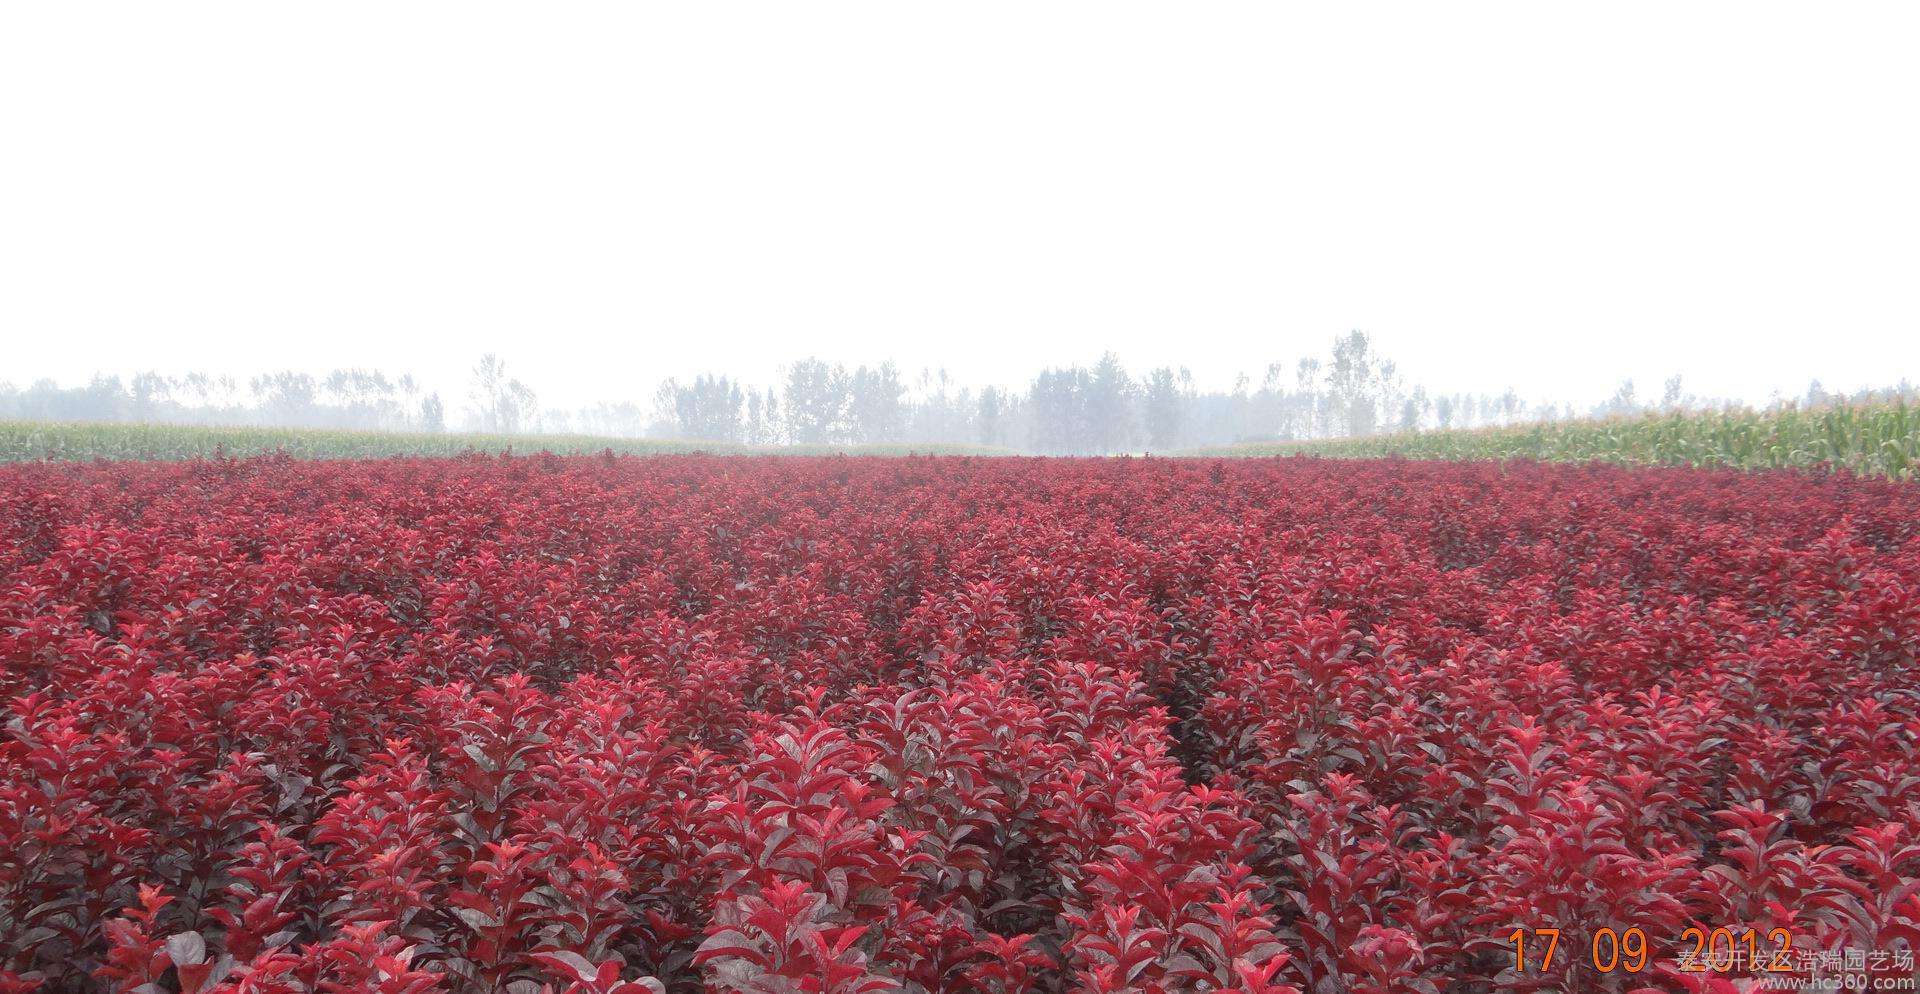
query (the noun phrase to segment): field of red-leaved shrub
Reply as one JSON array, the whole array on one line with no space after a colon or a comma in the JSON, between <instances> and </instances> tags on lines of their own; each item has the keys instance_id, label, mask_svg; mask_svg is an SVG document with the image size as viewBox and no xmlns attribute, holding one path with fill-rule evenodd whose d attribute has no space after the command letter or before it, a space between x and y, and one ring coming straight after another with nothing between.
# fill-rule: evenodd
<instances>
[{"instance_id":1,"label":"field of red-leaved shrub","mask_svg":"<svg viewBox=\"0 0 1920 994\"><path fill-rule=\"evenodd\" d=\"M0 991L863 991L1230 991L1747 990L1758 968L1899 980L1920 934L1920 487L1847 478L1619 468L1263 461L479 458L7 466L0 480Z\"/></svg>"}]
</instances>

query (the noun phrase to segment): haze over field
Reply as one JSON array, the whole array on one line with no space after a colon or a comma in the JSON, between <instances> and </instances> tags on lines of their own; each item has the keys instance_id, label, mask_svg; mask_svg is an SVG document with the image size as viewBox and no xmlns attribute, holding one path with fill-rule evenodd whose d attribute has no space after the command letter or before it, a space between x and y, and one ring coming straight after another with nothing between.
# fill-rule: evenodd
<instances>
[{"instance_id":1,"label":"haze over field","mask_svg":"<svg viewBox=\"0 0 1920 994\"><path fill-rule=\"evenodd\" d=\"M1920 13L1909 5L1617 4L1589 13L1524 4L1334 7L973 4L945 11L883 4L514 7L456 4L127 5L11 5L0 13L0 220L0 381L84 386L96 373L251 376L272 370L409 372L459 410L476 356L496 351L545 405L651 404L659 381L711 373L770 386L799 358L948 370L955 383L1025 390L1043 370L1116 353L1133 371L1187 367L1198 390L1231 391L1235 375L1325 352L1334 337L1356 327L1429 390L1599 406L1630 376L1647 396L1675 372L1700 396L1762 402L1819 381L1839 391L1888 386L1920 365L1920 132L1913 129Z\"/></svg>"},{"instance_id":2,"label":"haze over field","mask_svg":"<svg viewBox=\"0 0 1920 994\"><path fill-rule=\"evenodd\" d=\"M1920 5L1904 2L1284 3L483 0L0 3L0 994L1268 994L1905 989L1920 942L1920 58Z\"/></svg>"}]
</instances>

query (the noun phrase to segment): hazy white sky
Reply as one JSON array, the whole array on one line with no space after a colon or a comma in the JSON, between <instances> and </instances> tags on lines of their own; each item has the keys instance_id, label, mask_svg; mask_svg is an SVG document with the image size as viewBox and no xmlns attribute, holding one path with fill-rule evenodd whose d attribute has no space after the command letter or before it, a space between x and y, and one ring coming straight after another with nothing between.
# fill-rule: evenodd
<instances>
[{"instance_id":1,"label":"hazy white sky","mask_svg":"<svg viewBox=\"0 0 1920 994\"><path fill-rule=\"evenodd\" d=\"M1368 330L1413 378L1438 389L1501 389L1591 403L1628 375L1650 390L1676 370L1699 392L1763 399L1775 387L1884 385L1920 369L1920 6L1910 3L1302 4L1022 3L246 3L11 3L0 13L0 379L82 381L96 371L365 367L412 371L457 394L475 354L496 349L547 400L647 399L660 376L714 369L761 379L800 355L945 366L963 381L1022 383L1039 367L1117 350L1132 368L1184 363L1206 384L1313 352L1350 327Z\"/></svg>"}]
</instances>

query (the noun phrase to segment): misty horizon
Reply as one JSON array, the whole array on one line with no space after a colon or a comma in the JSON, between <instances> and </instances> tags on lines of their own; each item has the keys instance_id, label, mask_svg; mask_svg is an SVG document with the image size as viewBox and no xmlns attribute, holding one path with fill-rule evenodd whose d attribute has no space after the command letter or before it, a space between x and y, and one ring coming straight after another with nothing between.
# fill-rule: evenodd
<instances>
[{"instance_id":1,"label":"misty horizon","mask_svg":"<svg viewBox=\"0 0 1920 994\"><path fill-rule=\"evenodd\" d=\"M412 374L363 369L278 370L242 378L196 371L179 376L146 371L127 379L105 374L70 388L45 378L24 387L0 379L0 419L346 428L358 430L590 435L768 445L901 443L970 444L1055 455L1163 451L1247 442L1300 441L1724 408L1911 401L1917 393L1906 380L1864 389L1832 389L1814 379L1793 396L1775 395L1762 402L1697 394L1677 374L1654 385L1625 380L1600 402L1529 398L1511 387L1496 394L1435 390L1380 349L1367 334L1355 331L1339 337L1324 355L1272 362L1237 376L1229 389L1208 389L1185 367L1132 368L1110 350L1094 361L1041 369L1020 387L965 383L938 369L910 370L890 361L850 366L812 357L780 365L777 379L761 383L719 373L664 377L649 390L614 399L545 394L521 378L510 358L488 353L470 368L464 388L445 390Z\"/></svg>"},{"instance_id":2,"label":"misty horizon","mask_svg":"<svg viewBox=\"0 0 1920 994\"><path fill-rule=\"evenodd\" d=\"M1245 346L1242 362L1195 355L1204 361L1152 361L1164 348L1136 350L1144 357L1088 338L1089 349L1069 354L1047 349L1048 359L1009 357L982 364L972 349L929 357L908 349L855 354L843 349L800 347L789 353L736 355L713 362L658 362L612 358L555 368L555 359L568 360L567 351L508 340L505 347L476 347L469 353L431 352L423 362L321 360L304 364L242 361L266 350L250 348L189 362L200 343L173 343L163 350L173 361L78 368L72 364L86 353L69 350L53 368L34 366L31 355L47 341L29 336L0 369L0 384L18 390L46 382L71 391L106 377L128 382L144 373L179 379L194 374L230 378L239 383L276 371L322 375L333 370L356 370L414 379L422 391L457 397L467 389L473 361L483 354L498 355L512 364L519 378L542 397L571 397L578 403L650 403L657 382L719 375L737 383L778 384L796 362L815 359L853 369L890 363L915 382L923 376L1012 391L1024 390L1045 370L1089 362L1110 351L1136 374L1163 366L1188 372L1197 390L1229 393L1242 378L1256 383L1276 364L1289 367L1323 355L1331 333L1312 339L1298 335L1264 341L1271 355ZM1772 371L1728 386L1723 364L1710 363L1696 369L1652 359L1629 360L1603 349L1597 354L1541 362L1512 379L1496 380L1489 373L1496 365L1421 379L1431 393L1498 395L1513 390L1534 407L1550 406L1585 411L1609 401L1626 382L1652 391L1676 376L1713 403L1761 408L1795 400L1813 383L1836 395L1847 396L1896 388L1919 364L1858 362L1874 349L1849 354L1864 370L1843 370L1835 377L1820 363L1771 362ZM1424 357L1430 350L1395 348L1390 338L1363 330L1384 355ZM404 341L389 354L408 355ZM1569 389L1569 371L1580 373ZM1456 356L1480 351L1458 348ZM1902 338L1894 350L1910 347Z\"/></svg>"},{"instance_id":3,"label":"misty horizon","mask_svg":"<svg viewBox=\"0 0 1920 994\"><path fill-rule=\"evenodd\" d=\"M23 369L12 358L0 370L0 386L18 390L47 382L69 391L105 378L128 382L144 373L179 379L196 374L230 378L240 385L258 376L285 371L319 376L335 370L367 371L396 379L409 376L424 391L458 396L468 387L472 363L484 354L495 354L510 363L524 382L542 396L577 396L587 403L649 402L658 381L720 375L741 383L774 384L784 379L793 363L814 359L851 368L891 364L917 382L924 375L959 383L963 378L955 369L967 364L937 361L912 363L890 354L850 356L826 350L803 350L774 361L762 360L734 366L700 365L632 371L640 387L629 393L616 388L605 394L577 394L567 388L566 379L524 372L538 351L478 350L455 361L422 367L383 363L326 362L309 366L279 364L239 365L229 360L199 364L184 362L108 367L56 374ZM1628 380L1643 390L1656 388L1677 375L1691 388L1698 385L1718 403L1761 407L1797 399L1811 382L1841 396L1891 389L1908 376L1903 368L1888 376L1830 380L1817 375L1780 374L1756 391L1712 391L1703 386L1715 378L1678 368L1665 369L1654 363L1644 372L1623 374L1598 387L1569 394L1527 388L1527 380L1513 382L1423 383L1432 393L1497 394L1513 389L1536 407L1549 404L1583 410L1605 402ZM1036 363L996 376L965 380L970 386L1021 390L1045 370L1097 359L1102 352L1113 351L1129 370L1139 374L1162 365L1187 370L1200 390L1230 392L1241 378L1257 382L1273 364L1291 367L1315 355L1306 353L1247 361L1244 365L1203 371L1186 364L1143 363L1116 349L1095 349L1091 355L1072 356L1058 363Z\"/></svg>"}]
</instances>

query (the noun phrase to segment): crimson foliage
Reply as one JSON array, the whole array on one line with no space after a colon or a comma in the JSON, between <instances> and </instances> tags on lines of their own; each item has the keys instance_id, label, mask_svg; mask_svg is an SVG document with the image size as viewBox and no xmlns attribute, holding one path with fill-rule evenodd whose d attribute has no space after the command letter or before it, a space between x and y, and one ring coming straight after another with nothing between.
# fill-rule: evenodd
<instances>
[{"instance_id":1,"label":"crimson foliage","mask_svg":"<svg viewBox=\"0 0 1920 994\"><path fill-rule=\"evenodd\" d=\"M1670 957L1688 925L1790 929L1800 949L1912 947L1920 917L1920 692L1920 488L1844 478L1583 467L1266 462L475 457L336 463L259 460L5 467L0 484L0 991L261 992L1034 991L1430 992L1506 989L1732 989L1730 980L1675 973ZM1662 961L1636 976L1598 973L1577 948L1543 971L1514 969L1512 929L1645 929Z\"/></svg>"}]
</instances>

